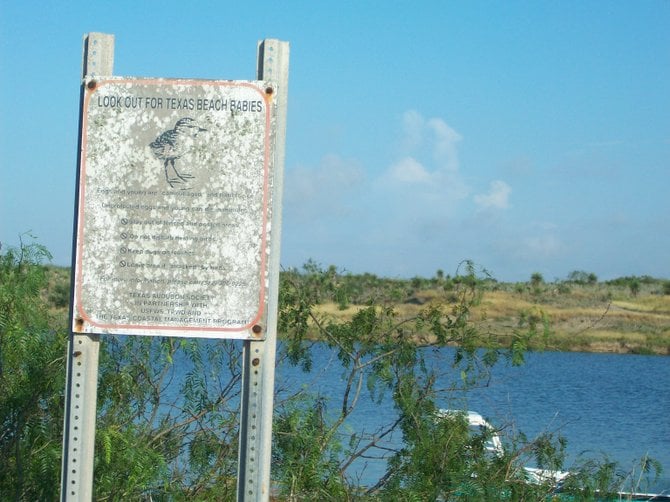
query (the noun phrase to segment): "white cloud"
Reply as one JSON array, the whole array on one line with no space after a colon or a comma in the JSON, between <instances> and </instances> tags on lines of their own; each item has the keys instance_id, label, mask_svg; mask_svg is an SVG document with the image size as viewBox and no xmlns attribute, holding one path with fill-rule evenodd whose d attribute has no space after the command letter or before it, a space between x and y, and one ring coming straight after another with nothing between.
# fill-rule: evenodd
<instances>
[{"instance_id":1,"label":"white cloud","mask_svg":"<svg viewBox=\"0 0 670 502\"><path fill-rule=\"evenodd\" d=\"M402 122L404 135L403 140L403 145L405 149L411 150L420 146L423 141L423 130L425 126L425 119L416 110L408 110L403 115Z\"/></svg>"},{"instance_id":2,"label":"white cloud","mask_svg":"<svg viewBox=\"0 0 670 502\"><path fill-rule=\"evenodd\" d=\"M409 110L403 114L402 121L403 138L401 142L405 155L390 165L379 181L388 190L390 184L405 191L415 189L421 191L414 193L405 192L408 198L418 199L419 197L430 200L442 207L452 205L453 201L461 200L470 192L459 171L458 144L462 138L459 133L440 118L425 118L415 110Z\"/></svg>"},{"instance_id":3,"label":"white cloud","mask_svg":"<svg viewBox=\"0 0 670 502\"><path fill-rule=\"evenodd\" d=\"M425 249L427 242L437 246L436 236L443 236L457 221L461 204L467 197L470 191L459 170L458 145L462 136L440 118L427 119L413 109L405 113L402 118L403 137L400 142L402 152L370 186L370 198L378 202L373 207L375 226L374 240L395 253L403 253L410 249L409 255L415 255L417 246Z\"/></svg>"},{"instance_id":4,"label":"white cloud","mask_svg":"<svg viewBox=\"0 0 670 502\"><path fill-rule=\"evenodd\" d=\"M391 179L399 182L418 183L430 181L431 177L425 167L415 159L411 157L406 157L401 159L390 167L389 172Z\"/></svg>"},{"instance_id":5,"label":"white cloud","mask_svg":"<svg viewBox=\"0 0 670 502\"><path fill-rule=\"evenodd\" d=\"M414 109L404 112L402 120L403 130L402 147L408 152L423 153L427 148L429 152L437 170L456 171L459 167L457 147L463 137L441 118L434 118L426 119Z\"/></svg>"},{"instance_id":6,"label":"white cloud","mask_svg":"<svg viewBox=\"0 0 670 502\"><path fill-rule=\"evenodd\" d=\"M317 167L287 169L285 188L285 206L286 226L283 232L292 249L304 259L311 258L344 265L376 262L380 260L402 264L410 268L430 256L440 261L468 257L462 243L456 238L469 209L466 203L471 191L460 169L459 150L462 136L442 118L426 118L412 109L401 117L402 136L399 143L400 149L381 173L373 171L374 165L361 166L358 161L333 155L325 156ZM491 183L488 192L475 196L475 203L482 209L503 209L508 207L511 188L504 181L496 180ZM479 238L481 221L468 221L472 240ZM522 246L522 241L516 240L515 249ZM379 148L393 148L390 144Z\"/></svg>"},{"instance_id":7,"label":"white cloud","mask_svg":"<svg viewBox=\"0 0 670 502\"><path fill-rule=\"evenodd\" d=\"M457 146L462 139L462 136L441 119L437 118L433 118L426 122L434 137L434 143L433 150L435 159L438 164L438 168L452 172L459 169Z\"/></svg>"},{"instance_id":8,"label":"white cloud","mask_svg":"<svg viewBox=\"0 0 670 502\"><path fill-rule=\"evenodd\" d=\"M477 205L480 211L492 209L507 209L509 206L509 196L511 192L511 187L503 181L499 180L495 180L490 183L489 190L487 194L479 194L474 196L474 201Z\"/></svg>"}]
</instances>

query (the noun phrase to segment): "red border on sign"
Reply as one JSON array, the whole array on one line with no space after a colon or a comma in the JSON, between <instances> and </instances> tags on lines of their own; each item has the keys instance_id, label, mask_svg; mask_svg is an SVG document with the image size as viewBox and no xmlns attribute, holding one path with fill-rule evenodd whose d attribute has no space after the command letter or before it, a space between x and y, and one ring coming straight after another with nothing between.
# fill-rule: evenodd
<instances>
[{"instance_id":1,"label":"red border on sign","mask_svg":"<svg viewBox=\"0 0 670 502\"><path fill-rule=\"evenodd\" d=\"M123 335L123 329L140 331L193 332L209 333L222 332L240 332L250 329L260 321L265 307L266 285L265 279L267 262L266 255L269 194L269 170L271 151L270 143L271 135L271 112L272 94L265 92L252 82L192 80L186 79L136 79L115 78L106 80L95 80L96 86L90 90L86 85L82 111L81 140L81 154L78 193L79 201L77 219L77 243L75 280L76 296L76 310L83 320L96 327ZM265 105L265 122L263 184L262 224L260 256L261 262L259 280L259 308L253 319L247 324L241 327L224 327L178 326L131 324L107 324L93 320L85 311L82 303L83 283L84 215L86 192L86 169L88 130L88 108L91 97L101 87L107 84L130 84L149 85L190 85L228 87L245 87L255 90L261 95ZM160 332L150 334L160 336Z\"/></svg>"}]
</instances>

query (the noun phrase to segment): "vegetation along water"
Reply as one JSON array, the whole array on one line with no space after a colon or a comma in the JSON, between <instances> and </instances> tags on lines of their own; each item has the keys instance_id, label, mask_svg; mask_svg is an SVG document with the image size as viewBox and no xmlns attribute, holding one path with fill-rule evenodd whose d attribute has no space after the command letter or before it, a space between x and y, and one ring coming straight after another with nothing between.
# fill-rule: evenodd
<instances>
[{"instance_id":1,"label":"vegetation along water","mask_svg":"<svg viewBox=\"0 0 670 502\"><path fill-rule=\"evenodd\" d=\"M558 496L555 482L528 483L523 467L529 465L573 473L560 485L561 497L571 500L594 500L621 491L665 490L667 477L654 453L662 457L668 419L656 412L667 405L667 393L658 387L667 358L645 354L669 354L670 289L668 282L641 276L600 283L593 274L577 271L565 280L547 284L538 273L524 283L500 284L467 261L451 276L438 271L432 279L386 280L369 274L349 275L311 263L282 273L279 327L281 338L274 418L273 497L280 500L541 500ZM94 484L96 500L233 500L235 491L241 346L238 342L120 336L104 338L100 364ZM8 500L55 500L58 495L60 467L69 270L48 266L49 252L32 241L15 248L0 249L0 494ZM506 441L503 456L487 454L488 431L473 434L461 416L438 417L440 407L473 407L490 418ZM632 369L614 360L621 373L592 373L610 357L631 357ZM628 433L642 448L622 457L613 439ZM646 356L623 356L558 353L554 351L632 352ZM327 391L315 383L317 376L338 385ZM645 420L653 425L643 434L632 428ZM586 439L598 433L605 441L586 444ZM586 436L574 433L574 425L586 427Z\"/></svg>"}]
</instances>

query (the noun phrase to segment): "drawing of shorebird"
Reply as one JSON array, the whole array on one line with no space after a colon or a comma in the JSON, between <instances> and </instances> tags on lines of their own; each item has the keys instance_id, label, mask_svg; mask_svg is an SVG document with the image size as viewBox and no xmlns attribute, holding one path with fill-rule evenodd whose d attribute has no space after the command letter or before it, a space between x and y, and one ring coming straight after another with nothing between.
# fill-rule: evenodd
<instances>
[{"instance_id":1,"label":"drawing of shorebird","mask_svg":"<svg viewBox=\"0 0 670 502\"><path fill-rule=\"evenodd\" d=\"M149 146L156 157L164 162L164 170L167 183L173 188L180 183L186 183L194 177L189 174L178 171L175 165L175 161L190 151L194 146L194 140L199 133L207 130L199 126L197 122L192 118L186 117L177 121L173 129L168 130L159 135Z\"/></svg>"}]
</instances>

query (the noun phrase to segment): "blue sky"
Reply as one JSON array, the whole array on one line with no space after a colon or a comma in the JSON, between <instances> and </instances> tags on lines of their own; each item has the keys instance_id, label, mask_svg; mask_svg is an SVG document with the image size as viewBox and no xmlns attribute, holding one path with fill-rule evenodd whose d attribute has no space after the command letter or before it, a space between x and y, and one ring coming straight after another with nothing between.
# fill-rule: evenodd
<instances>
[{"instance_id":1,"label":"blue sky","mask_svg":"<svg viewBox=\"0 0 670 502\"><path fill-rule=\"evenodd\" d=\"M291 54L282 251L282 266L299 266L309 259L355 273L368 272L390 277L433 276L438 269L453 274L461 260L470 258L501 280L526 280L537 271L547 280L564 279L571 270L594 272L601 279L644 274L670 279L670 1L463 2L178 2L174 1L46 2L0 0L0 242L16 245L19 234L30 230L53 254L55 264L70 264L75 179L82 34L95 31L115 34L115 74L125 76L254 79L257 40L276 37L291 43Z\"/></svg>"}]
</instances>

